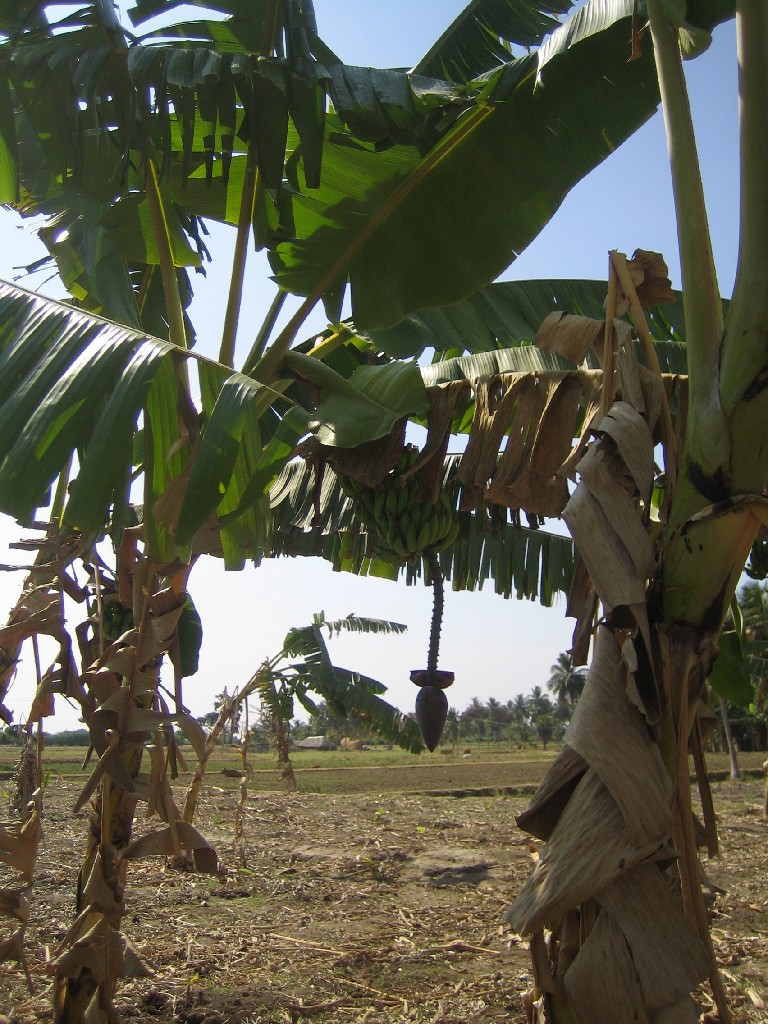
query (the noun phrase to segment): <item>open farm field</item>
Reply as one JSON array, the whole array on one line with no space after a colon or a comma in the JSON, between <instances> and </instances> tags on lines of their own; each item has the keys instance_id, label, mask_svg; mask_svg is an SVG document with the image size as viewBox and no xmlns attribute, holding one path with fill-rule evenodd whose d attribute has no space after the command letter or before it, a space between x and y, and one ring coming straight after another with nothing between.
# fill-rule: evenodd
<instances>
[{"instance_id":1,"label":"open farm field","mask_svg":"<svg viewBox=\"0 0 768 1024\"><path fill-rule=\"evenodd\" d=\"M224 751L209 771L195 822L218 851L220 871L216 876L179 872L157 856L130 866L124 931L152 973L124 984L118 1003L124 1020L165 1024L275 1024L279 1022L463 1024L471 1021L524 1023L521 995L531 984L528 946L504 923L504 911L525 882L538 843L521 834L514 822L554 753L538 750L473 752L471 760L439 754L417 758L395 751L303 753L295 757L299 794L283 793L270 755L255 756L241 828L237 828L239 780L221 773L238 765L234 752ZM754 773L740 783L714 782L723 856L705 866L711 883L721 889L715 907L714 934L724 979L738 1024L759 1024L768 1014L768 826L760 818L764 783L756 775L762 755L743 755L742 767ZM78 864L89 819L70 810L86 778L79 767L84 752L50 747L43 840L26 939L33 992L13 965L0 965L0 1023L25 1024L52 1019L46 963L71 923ZM177 803L182 803L189 777L182 775L173 784ZM0 788L8 789L6 753L1 751ZM701 991L701 1013L710 1010L707 990ZM726 767L710 757L715 778Z\"/></svg>"},{"instance_id":2,"label":"open farm field","mask_svg":"<svg viewBox=\"0 0 768 1024\"><path fill-rule=\"evenodd\" d=\"M361 751L295 751L290 755L300 793L364 794L407 792L462 796L470 792L480 795L528 795L534 792L547 767L559 752L559 745L550 745L546 751L538 747L510 750L508 746L488 744L473 748L469 756L463 756L461 746L455 754L437 752L414 755L399 749L372 748ZM62 781L84 784L91 768L83 768L87 750L83 747L49 746L45 754L47 777L51 786ZM285 792L286 787L275 768L275 756L271 753L248 753L248 789L253 792ZM240 770L242 763L236 746L218 748L209 763L206 775L208 784L235 789L240 783L231 773ZM0 746L0 787L12 776L17 756L17 748ZM713 754L707 760L711 779L722 782L729 777L729 763L726 754ZM740 754L740 765L744 774L763 777L762 764L766 755L757 752ZM181 752L187 767L192 770L196 762L191 748L182 745ZM182 771L177 782L181 790L189 775Z\"/></svg>"}]
</instances>

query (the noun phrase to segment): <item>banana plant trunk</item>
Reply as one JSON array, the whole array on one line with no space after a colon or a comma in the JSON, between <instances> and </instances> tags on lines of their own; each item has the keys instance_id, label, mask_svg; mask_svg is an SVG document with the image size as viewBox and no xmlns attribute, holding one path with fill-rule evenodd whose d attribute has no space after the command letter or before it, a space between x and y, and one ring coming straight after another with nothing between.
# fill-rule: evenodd
<instances>
[{"instance_id":1,"label":"banana plant trunk","mask_svg":"<svg viewBox=\"0 0 768 1024\"><path fill-rule=\"evenodd\" d=\"M123 971L124 950L119 946L128 862L118 856L130 843L137 798L111 783L106 778L90 818L88 842L78 877L75 922L69 932L66 953L57 960L54 987L54 1018L57 1024L80 1024L85 1020L97 993L104 1013L108 1013ZM91 946L103 948L110 947L117 956L91 956ZM126 768L135 778L141 758L135 754ZM99 898L94 901L94 893L98 888Z\"/></svg>"}]
</instances>

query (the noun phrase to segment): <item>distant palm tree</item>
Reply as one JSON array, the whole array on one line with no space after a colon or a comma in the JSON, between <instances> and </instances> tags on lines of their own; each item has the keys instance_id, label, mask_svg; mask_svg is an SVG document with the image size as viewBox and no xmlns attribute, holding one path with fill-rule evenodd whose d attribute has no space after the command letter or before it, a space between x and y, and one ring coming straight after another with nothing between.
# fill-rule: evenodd
<instances>
[{"instance_id":1,"label":"distant palm tree","mask_svg":"<svg viewBox=\"0 0 768 1024\"><path fill-rule=\"evenodd\" d=\"M504 706L492 696L486 703L486 711L491 733L491 741L496 742L500 739L501 728L506 718Z\"/></svg>"},{"instance_id":2,"label":"distant palm tree","mask_svg":"<svg viewBox=\"0 0 768 1024\"><path fill-rule=\"evenodd\" d=\"M558 704L567 704L573 708L581 695L585 684L586 678L584 671L575 667L572 656L568 653L564 652L559 654L557 661L551 666L549 679L546 684L549 690L553 693Z\"/></svg>"},{"instance_id":3,"label":"distant palm tree","mask_svg":"<svg viewBox=\"0 0 768 1024\"><path fill-rule=\"evenodd\" d=\"M529 718L531 722L535 723L536 718L540 716L550 716L554 713L554 708L550 697L544 692L540 686L537 685L532 688L531 693L527 699L527 705Z\"/></svg>"}]
</instances>

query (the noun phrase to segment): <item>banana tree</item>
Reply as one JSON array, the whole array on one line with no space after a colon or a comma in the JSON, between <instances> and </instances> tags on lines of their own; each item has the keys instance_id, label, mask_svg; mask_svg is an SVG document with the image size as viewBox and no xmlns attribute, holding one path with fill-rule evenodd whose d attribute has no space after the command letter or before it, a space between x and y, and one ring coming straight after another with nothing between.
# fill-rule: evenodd
<instances>
[{"instance_id":1,"label":"banana tree","mask_svg":"<svg viewBox=\"0 0 768 1024\"><path fill-rule=\"evenodd\" d=\"M291 629L285 637L280 652L263 662L249 680L228 698L208 736L201 729L191 736L199 759L183 805L183 820L192 824L207 765L227 720L235 709L254 695L258 696L268 716L277 747L278 765L295 790L296 786L283 725L294 717L294 701L311 714L318 712L313 696L319 696L339 715L345 718L352 716L362 719L371 730L413 752L422 750L414 723L381 697L387 688L376 680L333 664L323 636L323 629L327 628L330 636L345 631L364 633L402 633L406 628L403 624L353 615L335 620L327 620L323 613L315 614L311 626Z\"/></svg>"},{"instance_id":2,"label":"banana tree","mask_svg":"<svg viewBox=\"0 0 768 1024\"><path fill-rule=\"evenodd\" d=\"M708 977L721 1021L731 1019L713 956L701 886L688 779L689 751L694 757L700 782L707 847L717 849L714 820L704 772L698 709L717 649L716 640L747 556L764 516L768 469L760 419L765 415L766 242L768 238L765 128L768 19L764 5L737 4L741 116L741 240L737 281L727 320L723 326L680 58L680 9L654 0L647 7L661 86L681 244L689 371L687 429L680 455L671 454L678 475L669 502L644 551L633 545L631 517L617 535L622 473L640 522L648 508L649 436L629 442L627 405L607 407L594 453L580 463L581 481L565 513L604 609L584 695L566 737L565 751L520 823L546 842L536 870L509 912L516 928L531 932L540 1008L546 1019L684 1021L697 1019L690 991ZM595 533L599 507L610 507L613 533ZM610 318L623 280L617 260L608 299ZM679 903L669 897L672 879L683 897ZM609 550L616 558L606 573ZM637 456L645 445L645 467Z\"/></svg>"}]
</instances>

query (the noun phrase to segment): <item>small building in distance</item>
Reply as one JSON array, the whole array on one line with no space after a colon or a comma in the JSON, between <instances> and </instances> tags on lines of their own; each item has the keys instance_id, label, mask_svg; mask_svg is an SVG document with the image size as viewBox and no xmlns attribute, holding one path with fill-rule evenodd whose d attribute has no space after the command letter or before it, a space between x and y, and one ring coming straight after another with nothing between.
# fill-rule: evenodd
<instances>
[{"instance_id":1,"label":"small building in distance","mask_svg":"<svg viewBox=\"0 0 768 1024\"><path fill-rule=\"evenodd\" d=\"M295 743L296 749L315 750L335 750L336 746L329 737L322 735L310 736Z\"/></svg>"}]
</instances>

